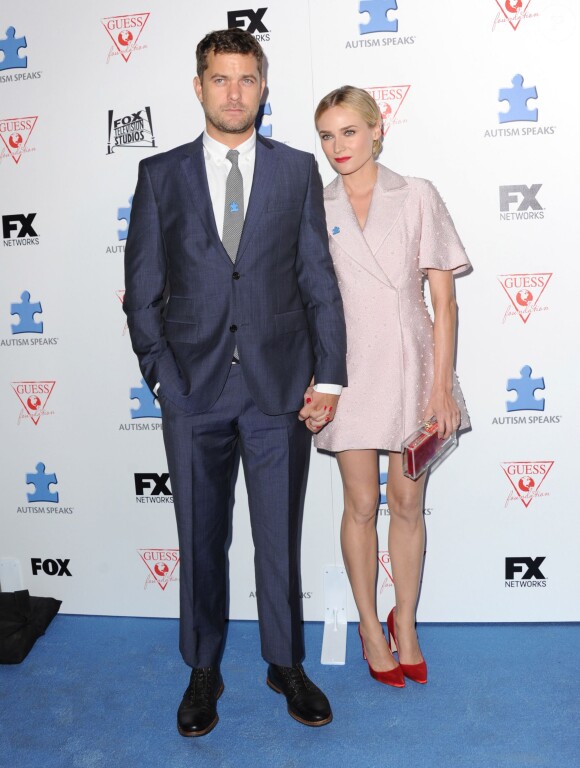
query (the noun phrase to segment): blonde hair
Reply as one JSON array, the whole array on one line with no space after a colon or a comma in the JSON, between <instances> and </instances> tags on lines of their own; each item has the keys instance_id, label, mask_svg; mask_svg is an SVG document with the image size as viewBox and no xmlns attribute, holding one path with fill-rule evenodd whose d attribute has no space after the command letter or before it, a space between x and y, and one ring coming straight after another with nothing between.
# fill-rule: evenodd
<instances>
[{"instance_id":1,"label":"blonde hair","mask_svg":"<svg viewBox=\"0 0 580 768\"><path fill-rule=\"evenodd\" d=\"M321 117L328 109L338 106L342 106L355 112L372 128L378 125L381 127L381 134L380 138L373 140L372 150L373 156L376 160L382 149L382 117L379 107L367 91L350 85L345 85L332 91L321 99L315 111L315 121L317 125Z\"/></svg>"}]
</instances>

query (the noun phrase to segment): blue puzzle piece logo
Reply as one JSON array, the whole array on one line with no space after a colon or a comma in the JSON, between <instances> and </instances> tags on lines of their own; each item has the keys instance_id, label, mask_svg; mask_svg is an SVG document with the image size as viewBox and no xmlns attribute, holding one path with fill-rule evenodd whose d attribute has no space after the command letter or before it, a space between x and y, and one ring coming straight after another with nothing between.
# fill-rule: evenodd
<instances>
[{"instance_id":1,"label":"blue puzzle piece logo","mask_svg":"<svg viewBox=\"0 0 580 768\"><path fill-rule=\"evenodd\" d=\"M379 479L379 489L380 505L384 505L387 503L386 492L386 487L388 479L388 472L380 472ZM382 486L385 486L385 492L382 491Z\"/></svg>"},{"instance_id":2,"label":"blue puzzle piece logo","mask_svg":"<svg viewBox=\"0 0 580 768\"><path fill-rule=\"evenodd\" d=\"M263 125L263 117L272 115L271 105L268 101L267 103L260 105L257 117L255 123L259 134L264 137L268 138L272 138L272 125Z\"/></svg>"},{"instance_id":3,"label":"blue puzzle piece logo","mask_svg":"<svg viewBox=\"0 0 580 768\"><path fill-rule=\"evenodd\" d=\"M131 409L131 419L144 418L161 418L161 411L155 397L147 385L144 379L141 379L141 385L130 389L130 399L139 399L139 407L136 409Z\"/></svg>"},{"instance_id":4,"label":"blue puzzle piece logo","mask_svg":"<svg viewBox=\"0 0 580 768\"><path fill-rule=\"evenodd\" d=\"M6 38L0 41L0 50L3 54L3 58L0 62L0 72L8 69L27 68L27 57L19 54L20 49L27 48L26 37L15 38L15 27L9 27L6 31Z\"/></svg>"},{"instance_id":5,"label":"blue puzzle piece logo","mask_svg":"<svg viewBox=\"0 0 580 768\"><path fill-rule=\"evenodd\" d=\"M499 90L499 101L507 101L509 105L508 111L504 113L499 113L499 124L517 121L530 121L537 122L538 118L538 109L528 109L527 105L528 99L537 99L537 91L536 87L523 88L523 82L524 78L521 74L517 74L512 78L512 88L503 88Z\"/></svg>"},{"instance_id":6,"label":"blue puzzle piece logo","mask_svg":"<svg viewBox=\"0 0 580 768\"><path fill-rule=\"evenodd\" d=\"M239 211L239 208L238 203L234 202L233 201L230 205L230 212L234 213Z\"/></svg>"},{"instance_id":7,"label":"blue puzzle piece logo","mask_svg":"<svg viewBox=\"0 0 580 768\"><path fill-rule=\"evenodd\" d=\"M126 240L130 223L130 220L132 207L133 195L129 199L129 207L119 207L117 219L119 222L126 221L126 228L123 230L119 229L117 232L119 241Z\"/></svg>"},{"instance_id":8,"label":"blue puzzle piece logo","mask_svg":"<svg viewBox=\"0 0 580 768\"><path fill-rule=\"evenodd\" d=\"M517 393L516 401L506 401L507 412L525 410L544 411L545 399L536 399L534 396L535 390L545 390L544 378L531 378L532 369L529 365L525 365L521 370L519 379L514 378L508 379L506 389L508 392L513 390Z\"/></svg>"},{"instance_id":9,"label":"blue puzzle piece logo","mask_svg":"<svg viewBox=\"0 0 580 768\"><path fill-rule=\"evenodd\" d=\"M339 234L340 232L340 227L338 226L334 226L332 229L332 234L335 235Z\"/></svg>"},{"instance_id":10,"label":"blue puzzle piece logo","mask_svg":"<svg viewBox=\"0 0 580 768\"><path fill-rule=\"evenodd\" d=\"M380 32L398 32L398 21L387 19L387 12L397 10L397 0L360 0L359 5L359 13L369 13L369 18L368 23L359 25L359 33L364 34Z\"/></svg>"},{"instance_id":11,"label":"blue puzzle piece logo","mask_svg":"<svg viewBox=\"0 0 580 768\"><path fill-rule=\"evenodd\" d=\"M35 491L32 493L27 493L27 498L29 502L45 502L58 503L59 498L59 494L50 490L49 486L57 484L56 473L48 474L45 473L45 463L39 462L36 466L36 473L26 473L26 484L31 484L35 486Z\"/></svg>"},{"instance_id":12,"label":"blue puzzle piece logo","mask_svg":"<svg viewBox=\"0 0 580 768\"><path fill-rule=\"evenodd\" d=\"M41 302L30 303L30 292L24 291L21 295L21 303L14 303L10 305L10 314L19 316L19 323L11 324L11 328L12 334L27 333L43 333L43 322L36 322L33 315L42 313Z\"/></svg>"}]
</instances>

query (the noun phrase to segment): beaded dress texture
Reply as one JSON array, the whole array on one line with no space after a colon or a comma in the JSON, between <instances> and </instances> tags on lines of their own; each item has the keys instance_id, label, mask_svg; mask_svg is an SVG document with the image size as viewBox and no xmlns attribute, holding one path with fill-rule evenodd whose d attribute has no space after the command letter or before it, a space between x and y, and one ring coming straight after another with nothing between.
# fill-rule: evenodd
<instances>
[{"instance_id":1,"label":"beaded dress texture","mask_svg":"<svg viewBox=\"0 0 580 768\"><path fill-rule=\"evenodd\" d=\"M347 360L348 386L343 389L335 419L313 438L315 446L324 450L373 449L400 451L402 441L421 423L431 392L434 362L433 324L423 294L426 269L452 270L456 275L468 269L470 263L445 205L433 185L427 180L400 176L378 163L378 173L365 227L361 230L340 176L325 188L324 195L330 250L343 300L347 332ZM461 430L468 428L470 423L461 389L454 372L453 394L461 412Z\"/></svg>"}]
</instances>

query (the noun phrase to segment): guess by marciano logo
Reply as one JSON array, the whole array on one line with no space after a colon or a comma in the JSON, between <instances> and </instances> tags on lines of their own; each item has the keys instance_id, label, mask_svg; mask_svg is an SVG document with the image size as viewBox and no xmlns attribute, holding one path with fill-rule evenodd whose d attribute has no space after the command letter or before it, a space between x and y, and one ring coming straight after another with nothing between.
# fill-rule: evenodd
<instances>
[{"instance_id":1,"label":"guess by marciano logo","mask_svg":"<svg viewBox=\"0 0 580 768\"><path fill-rule=\"evenodd\" d=\"M155 583L164 591L169 583L178 581L177 577L173 575L179 563L179 549L139 549L138 552L148 571L148 575L145 582L144 589Z\"/></svg>"},{"instance_id":2,"label":"guess by marciano logo","mask_svg":"<svg viewBox=\"0 0 580 768\"><path fill-rule=\"evenodd\" d=\"M554 461L522 461L518 462L503 462L501 466L512 487L505 503L506 508L512 502L521 501L527 509L532 501L537 498L549 496L548 492L541 492L540 489L553 466Z\"/></svg>"},{"instance_id":3,"label":"guess by marciano logo","mask_svg":"<svg viewBox=\"0 0 580 768\"><path fill-rule=\"evenodd\" d=\"M55 412L46 410L46 405L55 385L55 381L23 381L12 383L12 387L20 402L23 407L18 418L18 425L24 420L30 419L36 426L43 415L53 415Z\"/></svg>"},{"instance_id":4,"label":"guess by marciano logo","mask_svg":"<svg viewBox=\"0 0 580 768\"><path fill-rule=\"evenodd\" d=\"M35 148L27 146L31 134L39 116L28 116L26 117L21 117L0 119L0 138L4 146L0 146L0 161L6 158L11 157L17 165L24 154L35 151Z\"/></svg>"},{"instance_id":5,"label":"guess by marciano logo","mask_svg":"<svg viewBox=\"0 0 580 768\"><path fill-rule=\"evenodd\" d=\"M504 324L509 318L519 316L523 323L527 323L532 314L546 311L550 308L539 301L551 278L553 273L515 273L513 274L499 275L498 280L508 297L511 303L505 311L503 320Z\"/></svg>"},{"instance_id":6,"label":"guess by marciano logo","mask_svg":"<svg viewBox=\"0 0 580 768\"><path fill-rule=\"evenodd\" d=\"M515 32L523 19L524 21L540 15L537 12L533 13L528 10L533 0L494 0L499 9L494 20L492 30L495 31L498 26L508 24Z\"/></svg>"},{"instance_id":7,"label":"guess by marciano logo","mask_svg":"<svg viewBox=\"0 0 580 768\"><path fill-rule=\"evenodd\" d=\"M382 132L384 137L392 125L399 124L407 122L406 119L397 119L397 115L405 99L410 88L410 85L398 85L390 86L386 86L368 87L364 89L374 98L380 110L383 122Z\"/></svg>"},{"instance_id":8,"label":"guess by marciano logo","mask_svg":"<svg viewBox=\"0 0 580 768\"><path fill-rule=\"evenodd\" d=\"M113 57L120 56L127 63L133 52L142 50L148 46L144 45L139 45L138 41L144 28L150 14L148 13L140 13L103 18L101 21L105 29L109 35L113 43L109 51L107 58L107 64Z\"/></svg>"}]
</instances>

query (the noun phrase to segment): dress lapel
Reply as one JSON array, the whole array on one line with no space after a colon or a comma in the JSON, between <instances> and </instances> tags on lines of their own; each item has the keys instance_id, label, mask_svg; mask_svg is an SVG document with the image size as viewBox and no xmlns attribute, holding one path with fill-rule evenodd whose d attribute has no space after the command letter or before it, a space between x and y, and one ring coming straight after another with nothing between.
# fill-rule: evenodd
<instances>
[{"instance_id":1,"label":"dress lapel","mask_svg":"<svg viewBox=\"0 0 580 768\"><path fill-rule=\"evenodd\" d=\"M373 255L376 255L384 241L389 235L396 224L403 210L404 204L409 192L409 187L404 177L377 163L378 172L377 179L363 233L366 241Z\"/></svg>"}]
</instances>

